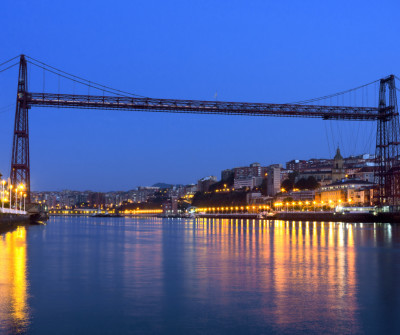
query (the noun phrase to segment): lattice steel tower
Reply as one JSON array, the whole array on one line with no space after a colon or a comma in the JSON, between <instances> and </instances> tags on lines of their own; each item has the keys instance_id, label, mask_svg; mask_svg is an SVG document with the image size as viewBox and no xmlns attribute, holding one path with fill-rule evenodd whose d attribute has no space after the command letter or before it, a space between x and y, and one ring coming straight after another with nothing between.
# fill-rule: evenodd
<instances>
[{"instance_id":1,"label":"lattice steel tower","mask_svg":"<svg viewBox=\"0 0 400 335\"><path fill-rule=\"evenodd\" d=\"M379 117L377 123L375 180L378 184L378 193L379 205L384 206L395 206L391 209L398 210L400 203L399 181L400 177L399 150L400 145L399 138L399 120L396 94L395 79L394 74L388 77L380 80L379 101Z\"/></svg>"},{"instance_id":2,"label":"lattice steel tower","mask_svg":"<svg viewBox=\"0 0 400 335\"><path fill-rule=\"evenodd\" d=\"M28 83L27 78L27 63L24 55L20 55L20 59L17 96L13 141L12 157L10 175L12 184L16 187L21 184L25 184L25 191L27 195L26 201L30 203L30 169L29 146L29 136L28 113L29 106L27 102Z\"/></svg>"}]
</instances>

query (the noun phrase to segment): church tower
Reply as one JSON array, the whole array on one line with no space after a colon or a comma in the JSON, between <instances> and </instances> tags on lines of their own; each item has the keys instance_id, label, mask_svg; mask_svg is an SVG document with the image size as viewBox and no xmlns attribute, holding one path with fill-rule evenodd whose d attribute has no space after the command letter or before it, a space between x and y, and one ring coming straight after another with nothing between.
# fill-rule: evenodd
<instances>
[{"instance_id":1,"label":"church tower","mask_svg":"<svg viewBox=\"0 0 400 335\"><path fill-rule=\"evenodd\" d=\"M332 181L333 183L337 181L339 181L345 178L344 161L342 155L341 155L339 147L338 147L333 161L332 176Z\"/></svg>"}]
</instances>

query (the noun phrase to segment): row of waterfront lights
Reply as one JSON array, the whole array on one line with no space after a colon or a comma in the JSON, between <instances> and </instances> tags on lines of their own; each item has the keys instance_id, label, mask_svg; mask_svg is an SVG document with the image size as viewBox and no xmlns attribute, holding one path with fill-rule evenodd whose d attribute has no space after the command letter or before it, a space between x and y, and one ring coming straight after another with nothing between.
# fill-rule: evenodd
<instances>
[{"instance_id":1,"label":"row of waterfront lights","mask_svg":"<svg viewBox=\"0 0 400 335\"><path fill-rule=\"evenodd\" d=\"M4 209L4 207L5 203L9 203L9 209L13 208L12 204L13 202L13 196L12 198L13 191L15 195L14 200L14 208L17 209L22 209L22 198L23 200L23 210L25 211L26 200L27 194L25 193L25 189L26 189L24 184L21 184L16 187L9 182L11 181L6 182L6 180L1 180L1 195L2 209ZM18 196L20 196L19 201L18 200Z\"/></svg>"},{"instance_id":2,"label":"row of waterfront lights","mask_svg":"<svg viewBox=\"0 0 400 335\"><path fill-rule=\"evenodd\" d=\"M318 202L316 201L307 201L275 202L273 206L275 210L279 210L281 211L286 209L286 211L293 210L294 212L295 208L300 208L300 210L313 207L315 212L317 207L320 208L329 207L333 208L335 205L339 205L343 204L342 200L338 200L337 204L332 200ZM251 206L217 207L209 207L197 208L196 211L204 213L207 212L211 213L214 212L242 212L246 211L249 212L270 210L272 208L268 205L253 205ZM348 204L352 204L352 199L348 199Z\"/></svg>"},{"instance_id":3,"label":"row of waterfront lights","mask_svg":"<svg viewBox=\"0 0 400 335\"><path fill-rule=\"evenodd\" d=\"M307 208L313 207L313 208L315 212L317 207L321 208L321 211L324 207L328 207L332 208L336 206L337 205L342 205L343 201L339 199L336 203L332 200L318 202L316 201L297 201L299 202L294 201L290 202L291 201L285 202L275 202L274 205L275 210L279 210L281 211L286 209L286 211L292 210L294 211L296 207L301 209L299 210L303 210ZM352 203L352 199L349 198L347 202L350 206Z\"/></svg>"},{"instance_id":4,"label":"row of waterfront lights","mask_svg":"<svg viewBox=\"0 0 400 335\"><path fill-rule=\"evenodd\" d=\"M126 210L125 209L124 214L158 214L163 212L162 209L137 209L135 210Z\"/></svg>"},{"instance_id":5,"label":"row of waterfront lights","mask_svg":"<svg viewBox=\"0 0 400 335\"><path fill-rule=\"evenodd\" d=\"M248 212L264 210L269 210L271 206L267 205L253 205L251 206L244 206L224 207L211 207L197 208L196 211L199 212L232 212L230 213L242 211L240 212L242 212L246 210Z\"/></svg>"},{"instance_id":6,"label":"row of waterfront lights","mask_svg":"<svg viewBox=\"0 0 400 335\"><path fill-rule=\"evenodd\" d=\"M96 213L96 209L52 209L48 212L51 214L83 214L87 215ZM162 209L138 209L134 210L126 210L122 213L124 214L158 214L162 213ZM115 210L112 210L108 213L115 213ZM104 210L100 212L104 213Z\"/></svg>"}]
</instances>

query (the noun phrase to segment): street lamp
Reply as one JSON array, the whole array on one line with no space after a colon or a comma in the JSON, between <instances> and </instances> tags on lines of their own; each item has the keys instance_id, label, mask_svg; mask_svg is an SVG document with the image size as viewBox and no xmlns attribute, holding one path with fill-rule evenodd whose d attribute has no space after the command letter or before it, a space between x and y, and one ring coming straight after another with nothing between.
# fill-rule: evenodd
<instances>
[{"instance_id":1,"label":"street lamp","mask_svg":"<svg viewBox=\"0 0 400 335\"><path fill-rule=\"evenodd\" d=\"M5 194L4 196L5 189L4 191L5 182L7 181L3 180L2 181L2 196L1 194L2 202L2 208L4 211L4 200Z\"/></svg>"},{"instance_id":2,"label":"street lamp","mask_svg":"<svg viewBox=\"0 0 400 335\"><path fill-rule=\"evenodd\" d=\"M17 211L18 207L18 188L16 188L15 191L15 208Z\"/></svg>"},{"instance_id":3,"label":"street lamp","mask_svg":"<svg viewBox=\"0 0 400 335\"><path fill-rule=\"evenodd\" d=\"M11 210L12 206L12 191L13 185L9 184L9 191L10 189L9 194L10 200L9 198L10 202L10 205L9 206Z\"/></svg>"},{"instance_id":4,"label":"street lamp","mask_svg":"<svg viewBox=\"0 0 400 335\"><path fill-rule=\"evenodd\" d=\"M25 192L23 196L24 198L24 212L25 210L25 206L27 194Z\"/></svg>"}]
</instances>

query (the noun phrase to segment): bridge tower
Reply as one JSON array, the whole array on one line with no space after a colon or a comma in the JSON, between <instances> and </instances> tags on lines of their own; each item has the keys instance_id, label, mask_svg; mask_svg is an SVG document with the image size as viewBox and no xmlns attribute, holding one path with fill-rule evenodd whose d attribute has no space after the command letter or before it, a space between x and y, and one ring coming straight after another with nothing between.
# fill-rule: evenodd
<instances>
[{"instance_id":1,"label":"bridge tower","mask_svg":"<svg viewBox=\"0 0 400 335\"><path fill-rule=\"evenodd\" d=\"M379 205L384 206L389 206L394 210L399 210L400 202L400 164L399 157L400 149L399 120L396 94L395 79L394 75L389 76L380 80L379 99L379 116L377 124L376 145L376 151L375 182L379 185L378 193Z\"/></svg>"},{"instance_id":2,"label":"bridge tower","mask_svg":"<svg viewBox=\"0 0 400 335\"><path fill-rule=\"evenodd\" d=\"M25 191L27 195L26 200L28 204L30 201L30 170L29 147L29 136L28 113L29 106L27 102L27 98L26 93L28 92L27 69L27 63L24 55L21 55L20 58L18 84L16 108L14 128L13 143L11 167L10 174L11 182L15 187L21 184L25 185Z\"/></svg>"}]
</instances>

